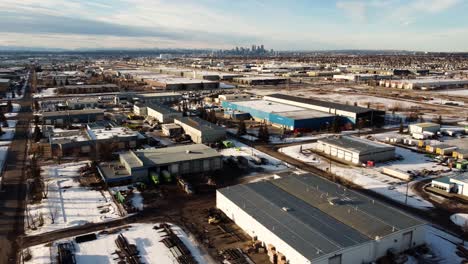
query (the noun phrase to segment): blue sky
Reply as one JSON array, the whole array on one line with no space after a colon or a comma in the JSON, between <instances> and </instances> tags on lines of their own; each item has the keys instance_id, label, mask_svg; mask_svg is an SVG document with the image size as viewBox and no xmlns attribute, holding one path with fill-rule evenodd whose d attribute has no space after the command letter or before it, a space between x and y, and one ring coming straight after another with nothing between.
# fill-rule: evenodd
<instances>
[{"instance_id":1,"label":"blue sky","mask_svg":"<svg viewBox=\"0 0 468 264\"><path fill-rule=\"evenodd\" d=\"M75 49L80 48L231 48L235 46L249 46L253 44L264 44L268 48L279 50L375 49L399 49L429 51L468 51L468 1L462 0L283 0L133 0L0 0L0 46L42 47Z\"/></svg>"}]
</instances>

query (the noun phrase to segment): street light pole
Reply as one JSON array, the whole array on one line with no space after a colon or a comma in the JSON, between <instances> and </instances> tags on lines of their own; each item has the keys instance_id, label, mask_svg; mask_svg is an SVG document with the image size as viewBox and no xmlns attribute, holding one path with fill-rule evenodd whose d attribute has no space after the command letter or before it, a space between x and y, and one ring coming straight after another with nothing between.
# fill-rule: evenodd
<instances>
[{"instance_id":1,"label":"street light pole","mask_svg":"<svg viewBox=\"0 0 468 264\"><path fill-rule=\"evenodd\" d=\"M406 187L406 192L405 201L405 205L407 205L408 196L409 182L407 182Z\"/></svg>"}]
</instances>

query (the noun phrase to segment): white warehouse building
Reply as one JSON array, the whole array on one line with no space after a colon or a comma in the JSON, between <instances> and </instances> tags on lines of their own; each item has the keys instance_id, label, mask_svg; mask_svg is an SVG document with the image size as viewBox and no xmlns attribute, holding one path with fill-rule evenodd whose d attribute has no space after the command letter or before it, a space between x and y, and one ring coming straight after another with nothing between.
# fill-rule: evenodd
<instances>
[{"instance_id":1,"label":"white warehouse building","mask_svg":"<svg viewBox=\"0 0 468 264\"><path fill-rule=\"evenodd\" d=\"M141 105L134 105L134 113L139 115L146 116L156 119L158 122L163 123L170 123L174 122L174 118L178 118L183 116L182 112L178 112L178 111L168 106L162 104L150 103L149 104Z\"/></svg>"},{"instance_id":2,"label":"white warehouse building","mask_svg":"<svg viewBox=\"0 0 468 264\"><path fill-rule=\"evenodd\" d=\"M462 88L468 86L468 79L445 79L423 78L418 79L400 80L383 80L379 82L379 85L384 87L404 89L416 89L427 90L431 89L452 88Z\"/></svg>"},{"instance_id":3,"label":"white warehouse building","mask_svg":"<svg viewBox=\"0 0 468 264\"><path fill-rule=\"evenodd\" d=\"M395 147L365 139L349 136L343 136L339 137L333 137L321 139L317 141L316 150L325 154L347 162L350 162L356 164L364 163L368 161L376 161L376 162L389 160L395 158Z\"/></svg>"},{"instance_id":4,"label":"white warehouse building","mask_svg":"<svg viewBox=\"0 0 468 264\"><path fill-rule=\"evenodd\" d=\"M190 136L191 140L195 143L214 143L225 139L226 135L226 130L222 127L215 124L209 122L198 117L179 117L174 119L174 123L180 126L183 130L185 134Z\"/></svg>"},{"instance_id":5,"label":"white warehouse building","mask_svg":"<svg viewBox=\"0 0 468 264\"><path fill-rule=\"evenodd\" d=\"M416 133L423 134L421 133L427 132L436 133L439 131L440 131L441 126L440 124L432 123L419 123L415 124L408 125L409 131L411 134Z\"/></svg>"},{"instance_id":6,"label":"white warehouse building","mask_svg":"<svg viewBox=\"0 0 468 264\"><path fill-rule=\"evenodd\" d=\"M425 223L398 210L347 189L317 176L308 175L289 175L283 176L278 179L228 187L217 190L216 202L218 208L222 211L250 236L257 239L269 247L269 256L285 256L287 264L341 264L370 263L387 254L389 250L399 253L414 247L424 244L426 228Z\"/></svg>"}]
</instances>

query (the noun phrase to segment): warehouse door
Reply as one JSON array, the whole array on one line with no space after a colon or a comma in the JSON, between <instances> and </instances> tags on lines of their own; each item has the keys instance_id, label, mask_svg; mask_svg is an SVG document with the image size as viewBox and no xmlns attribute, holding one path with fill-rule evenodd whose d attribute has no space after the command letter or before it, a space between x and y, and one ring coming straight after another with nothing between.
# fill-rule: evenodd
<instances>
[{"instance_id":1,"label":"warehouse door","mask_svg":"<svg viewBox=\"0 0 468 264\"><path fill-rule=\"evenodd\" d=\"M412 231L410 231L403 234L402 248L403 246L402 250L406 250L411 248L412 242L412 235L413 235Z\"/></svg>"},{"instance_id":2,"label":"warehouse door","mask_svg":"<svg viewBox=\"0 0 468 264\"><path fill-rule=\"evenodd\" d=\"M332 264L341 264L342 262L342 256L341 254L339 255L334 256L330 258L329 257L329 262L327 263Z\"/></svg>"}]
</instances>

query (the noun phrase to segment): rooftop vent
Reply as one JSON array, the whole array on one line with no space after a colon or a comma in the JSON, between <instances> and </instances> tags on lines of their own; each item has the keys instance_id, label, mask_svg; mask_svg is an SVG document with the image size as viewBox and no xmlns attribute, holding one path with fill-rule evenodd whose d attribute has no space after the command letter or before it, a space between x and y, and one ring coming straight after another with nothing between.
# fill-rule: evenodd
<instances>
[{"instance_id":1,"label":"rooftop vent","mask_svg":"<svg viewBox=\"0 0 468 264\"><path fill-rule=\"evenodd\" d=\"M191 150L186 150L186 154L188 154L192 153Z\"/></svg>"},{"instance_id":2,"label":"rooftop vent","mask_svg":"<svg viewBox=\"0 0 468 264\"><path fill-rule=\"evenodd\" d=\"M288 212L292 210L288 207L282 207L282 210L286 212Z\"/></svg>"}]
</instances>

